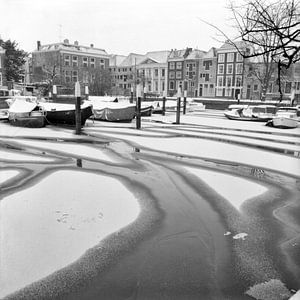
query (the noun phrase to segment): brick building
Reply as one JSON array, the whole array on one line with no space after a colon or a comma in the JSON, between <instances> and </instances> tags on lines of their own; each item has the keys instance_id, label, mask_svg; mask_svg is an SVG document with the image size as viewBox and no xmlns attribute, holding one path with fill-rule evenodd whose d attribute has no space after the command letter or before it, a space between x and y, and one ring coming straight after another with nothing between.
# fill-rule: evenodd
<instances>
[{"instance_id":1,"label":"brick building","mask_svg":"<svg viewBox=\"0 0 300 300\"><path fill-rule=\"evenodd\" d=\"M172 49L168 57L168 96L172 96L176 95L177 92L179 87L183 90L183 84L185 77L185 68L184 62L192 50L192 48L187 48L180 50Z\"/></svg>"},{"instance_id":2,"label":"brick building","mask_svg":"<svg viewBox=\"0 0 300 300\"><path fill-rule=\"evenodd\" d=\"M76 81L78 81L83 84L93 84L96 79L98 70L108 70L109 64L109 56L104 49L95 48L93 44L89 46L82 46L76 41L72 44L68 42L70 41L66 39L61 43L56 43L45 45L41 45L39 41L37 43L37 49L32 54L32 74L34 82L41 82L47 80L53 80L53 83L59 86L73 88Z\"/></svg>"}]
</instances>

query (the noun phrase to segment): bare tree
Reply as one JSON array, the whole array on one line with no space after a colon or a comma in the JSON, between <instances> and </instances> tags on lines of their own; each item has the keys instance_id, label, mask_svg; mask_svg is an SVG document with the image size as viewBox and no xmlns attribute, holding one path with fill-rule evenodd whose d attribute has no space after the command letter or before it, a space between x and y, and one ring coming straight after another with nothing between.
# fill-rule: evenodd
<instances>
[{"instance_id":1,"label":"bare tree","mask_svg":"<svg viewBox=\"0 0 300 300\"><path fill-rule=\"evenodd\" d=\"M237 31L237 36L231 38L219 28L211 24L209 24L215 28L226 38L226 42L234 46L244 58L256 58L257 63L263 63L265 68L265 78L262 83L262 95L267 90L270 78L270 71L273 67L274 63L277 67L277 80L280 96L280 101L282 100L281 79L281 73L283 68L288 69L294 63L300 60L300 19L299 2L294 0L279 0L275 1L269 0L245 0L242 5L237 5L231 1L229 8L232 13L234 26ZM251 47L251 51L247 53L240 51L237 41L242 40Z\"/></svg>"}]
</instances>

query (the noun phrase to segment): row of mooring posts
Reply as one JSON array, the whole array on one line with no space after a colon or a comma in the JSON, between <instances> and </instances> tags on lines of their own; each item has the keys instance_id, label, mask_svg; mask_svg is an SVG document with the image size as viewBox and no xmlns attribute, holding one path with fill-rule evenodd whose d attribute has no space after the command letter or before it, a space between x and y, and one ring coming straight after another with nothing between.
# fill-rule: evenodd
<instances>
[{"instance_id":1,"label":"row of mooring posts","mask_svg":"<svg viewBox=\"0 0 300 300\"><path fill-rule=\"evenodd\" d=\"M77 81L75 84L75 96L76 100L75 105L75 119L76 129L75 134L81 134L81 92L80 83ZM141 109L142 93L142 89L141 85L137 85L136 88L136 129L141 129ZM181 100L182 94L180 86L177 93L176 120L174 124L180 124ZM162 101L162 115L165 116L166 108L166 94L164 91L164 95ZM183 114L186 114L187 91L185 89L183 100ZM55 85L53 87L53 99L57 99L57 89ZM131 92L130 103L134 103L134 91L131 87ZM88 86L85 86L85 99L88 99L89 93ZM144 91L144 100L146 100L146 94Z\"/></svg>"}]
</instances>

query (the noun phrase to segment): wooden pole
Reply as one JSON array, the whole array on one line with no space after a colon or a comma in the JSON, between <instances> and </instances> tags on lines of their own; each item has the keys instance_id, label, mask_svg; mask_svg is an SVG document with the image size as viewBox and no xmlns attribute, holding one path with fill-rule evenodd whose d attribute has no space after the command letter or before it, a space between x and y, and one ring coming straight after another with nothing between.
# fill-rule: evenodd
<instances>
[{"instance_id":1,"label":"wooden pole","mask_svg":"<svg viewBox=\"0 0 300 300\"><path fill-rule=\"evenodd\" d=\"M180 114L181 98L181 88L178 88L178 92L177 105L176 116L176 120L175 124L180 124Z\"/></svg>"},{"instance_id":2,"label":"wooden pole","mask_svg":"<svg viewBox=\"0 0 300 300\"><path fill-rule=\"evenodd\" d=\"M76 135L80 135L81 133L81 98L80 85L78 81L77 81L75 85L75 95L76 99L75 112L75 117L76 131Z\"/></svg>"},{"instance_id":3,"label":"wooden pole","mask_svg":"<svg viewBox=\"0 0 300 300\"><path fill-rule=\"evenodd\" d=\"M88 100L89 98L89 89L87 85L85 87L85 100Z\"/></svg>"},{"instance_id":4,"label":"wooden pole","mask_svg":"<svg viewBox=\"0 0 300 300\"><path fill-rule=\"evenodd\" d=\"M134 98L133 91L133 87L131 87L131 92L130 103L133 103L133 96Z\"/></svg>"},{"instance_id":5,"label":"wooden pole","mask_svg":"<svg viewBox=\"0 0 300 300\"><path fill-rule=\"evenodd\" d=\"M136 102L136 129L140 129L141 127L141 88L140 84L138 84L136 90L137 101Z\"/></svg>"},{"instance_id":6,"label":"wooden pole","mask_svg":"<svg viewBox=\"0 0 300 300\"><path fill-rule=\"evenodd\" d=\"M183 112L184 116L186 113L186 106L187 94L187 90L185 90L184 93L184 97Z\"/></svg>"}]
</instances>

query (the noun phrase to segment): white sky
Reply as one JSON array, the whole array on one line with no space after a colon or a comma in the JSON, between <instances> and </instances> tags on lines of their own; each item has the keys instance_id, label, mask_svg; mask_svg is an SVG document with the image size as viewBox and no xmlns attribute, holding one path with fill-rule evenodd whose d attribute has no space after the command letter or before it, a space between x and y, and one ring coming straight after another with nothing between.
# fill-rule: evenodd
<instances>
[{"instance_id":1,"label":"white sky","mask_svg":"<svg viewBox=\"0 0 300 300\"><path fill-rule=\"evenodd\" d=\"M221 44L214 40L218 31L199 20L203 19L223 29L225 25L230 23L230 12L226 8L229 0L118 0L4 0L0 0L1 17L0 22L0 34L3 40L11 39L16 41L21 49L30 52L36 48L36 41L40 40L42 44L54 43L67 38L72 42L78 40L81 45L89 45L93 43L95 47L102 48L109 53L127 55L132 52L144 54L148 51L178 49L190 47L206 50L214 46L218 48Z\"/></svg>"}]
</instances>

